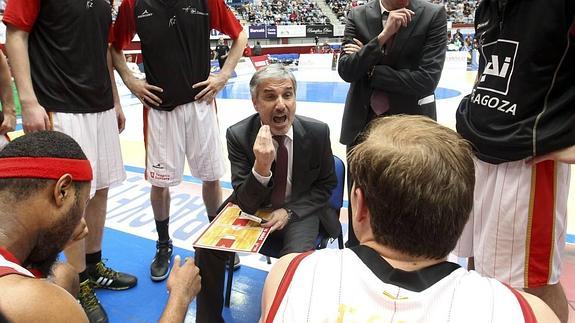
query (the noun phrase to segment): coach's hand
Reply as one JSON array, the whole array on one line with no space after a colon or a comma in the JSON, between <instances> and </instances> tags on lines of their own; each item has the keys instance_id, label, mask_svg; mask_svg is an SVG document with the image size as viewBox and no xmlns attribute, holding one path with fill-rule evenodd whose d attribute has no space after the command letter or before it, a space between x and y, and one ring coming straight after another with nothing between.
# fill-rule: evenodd
<instances>
[{"instance_id":1,"label":"coach's hand","mask_svg":"<svg viewBox=\"0 0 575 323\"><path fill-rule=\"evenodd\" d=\"M269 227L270 229L270 233L275 231L277 230L281 230L286 226L289 221L289 215L286 209L281 208L276 210L271 213L270 217L267 221L267 222L261 224L261 227Z\"/></svg>"},{"instance_id":2,"label":"coach's hand","mask_svg":"<svg viewBox=\"0 0 575 323\"><path fill-rule=\"evenodd\" d=\"M575 144L574 146L568 147L564 149L552 152L548 154L536 157L532 159L532 163L538 163L542 161L549 160L553 160L569 164L575 164Z\"/></svg>"},{"instance_id":3,"label":"coach's hand","mask_svg":"<svg viewBox=\"0 0 575 323\"><path fill-rule=\"evenodd\" d=\"M51 129L51 125L50 120L46 111L38 102L33 103L29 104L22 102L22 121L25 134L26 133L30 133L38 131L49 130Z\"/></svg>"},{"instance_id":4,"label":"coach's hand","mask_svg":"<svg viewBox=\"0 0 575 323\"><path fill-rule=\"evenodd\" d=\"M411 22L412 18L415 14L414 12L406 8L402 8L400 9L389 11L389 15L383 30L378 36L378 40L382 46L384 44L390 39L398 32L401 27L406 27Z\"/></svg>"},{"instance_id":5,"label":"coach's hand","mask_svg":"<svg viewBox=\"0 0 575 323\"><path fill-rule=\"evenodd\" d=\"M266 177L271 176L271 166L275 158L275 148L273 144L272 137L269 125L262 125L260 128L253 146L253 150L255 158L254 166L254 170L260 175Z\"/></svg>"},{"instance_id":6,"label":"coach's hand","mask_svg":"<svg viewBox=\"0 0 575 323\"><path fill-rule=\"evenodd\" d=\"M210 74L207 80L197 83L192 86L194 89L204 87L195 97L195 99L201 102L210 103L215 97L219 91L223 88L230 77L230 75L221 72L216 74Z\"/></svg>"},{"instance_id":7,"label":"coach's hand","mask_svg":"<svg viewBox=\"0 0 575 323\"><path fill-rule=\"evenodd\" d=\"M163 89L159 87L150 84L143 80L132 77L130 81L126 82L126 85L130 90L140 101L143 105L148 106L158 106L163 102L160 98L151 91L162 93Z\"/></svg>"},{"instance_id":8,"label":"coach's hand","mask_svg":"<svg viewBox=\"0 0 575 323\"><path fill-rule=\"evenodd\" d=\"M363 47L363 43L359 40L355 38L353 38L353 42L355 43L349 43L344 45L343 48L344 52L349 55L357 52Z\"/></svg>"}]
</instances>

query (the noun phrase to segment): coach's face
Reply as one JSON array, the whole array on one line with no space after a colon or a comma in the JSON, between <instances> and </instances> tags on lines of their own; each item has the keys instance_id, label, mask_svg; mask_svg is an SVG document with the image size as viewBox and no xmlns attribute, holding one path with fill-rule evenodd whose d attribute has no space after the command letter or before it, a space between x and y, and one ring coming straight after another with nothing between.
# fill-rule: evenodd
<instances>
[{"instance_id":1,"label":"coach's face","mask_svg":"<svg viewBox=\"0 0 575 323\"><path fill-rule=\"evenodd\" d=\"M256 110L259 114L261 120L264 125L269 125L272 135L285 135L289 130L294 120L296 108L296 102L294 85L291 79L279 79L269 78L262 81L256 88L256 96L251 98Z\"/></svg>"}]
</instances>

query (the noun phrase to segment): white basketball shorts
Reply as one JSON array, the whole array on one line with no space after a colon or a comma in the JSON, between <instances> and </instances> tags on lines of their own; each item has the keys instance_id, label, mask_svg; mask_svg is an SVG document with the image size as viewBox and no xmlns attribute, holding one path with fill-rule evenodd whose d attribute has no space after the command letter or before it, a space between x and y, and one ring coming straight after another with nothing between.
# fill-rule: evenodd
<instances>
[{"instance_id":1,"label":"white basketball shorts","mask_svg":"<svg viewBox=\"0 0 575 323\"><path fill-rule=\"evenodd\" d=\"M91 197L96 190L103 189L122 182L126 177L121 152L116 115L114 108L103 112L93 113L67 113L53 112L49 114L51 121L53 130L62 132L72 137L77 141L87 157L90 161L92 168L94 177L92 182Z\"/></svg>"},{"instance_id":2,"label":"white basketball shorts","mask_svg":"<svg viewBox=\"0 0 575 323\"><path fill-rule=\"evenodd\" d=\"M153 186L166 187L178 185L182 181L185 159L186 157L192 176L204 181L217 181L225 174L225 166L215 105L196 101L178 106L173 111L163 111L150 108L144 108L144 132L146 151L146 178Z\"/></svg>"},{"instance_id":3,"label":"white basketball shorts","mask_svg":"<svg viewBox=\"0 0 575 323\"><path fill-rule=\"evenodd\" d=\"M493 277L516 288L533 288L558 283L561 269L561 257L565 244L567 212L567 203L570 179L570 165L553 161L544 161L534 165L523 160L494 165L475 159L476 179L473 210L468 224L455 251L460 256L475 256L475 270L486 276Z\"/></svg>"}]
</instances>

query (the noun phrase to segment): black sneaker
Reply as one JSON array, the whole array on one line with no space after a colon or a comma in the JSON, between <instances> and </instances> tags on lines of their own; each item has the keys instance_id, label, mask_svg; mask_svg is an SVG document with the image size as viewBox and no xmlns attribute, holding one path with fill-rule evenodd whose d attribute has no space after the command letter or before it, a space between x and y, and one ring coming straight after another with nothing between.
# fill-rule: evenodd
<instances>
[{"instance_id":1,"label":"black sneaker","mask_svg":"<svg viewBox=\"0 0 575 323\"><path fill-rule=\"evenodd\" d=\"M125 290L134 287L137 283L137 278L134 276L129 274L118 272L108 267L101 261L95 265L91 266L87 266L87 271L91 281L95 288L100 288L114 290Z\"/></svg>"},{"instance_id":2,"label":"black sneaker","mask_svg":"<svg viewBox=\"0 0 575 323\"><path fill-rule=\"evenodd\" d=\"M86 280L80 284L80 290L78 296L79 302L83 308L88 318L90 323L107 323L108 319L107 315L104 309L98 300L96 296L90 280Z\"/></svg>"},{"instance_id":3,"label":"black sneaker","mask_svg":"<svg viewBox=\"0 0 575 323\"><path fill-rule=\"evenodd\" d=\"M171 260L173 249L172 241L170 240L167 242L163 242L157 241L156 246L156 253L154 258L150 266L151 279L154 281L160 281L164 280L169 276Z\"/></svg>"}]
</instances>

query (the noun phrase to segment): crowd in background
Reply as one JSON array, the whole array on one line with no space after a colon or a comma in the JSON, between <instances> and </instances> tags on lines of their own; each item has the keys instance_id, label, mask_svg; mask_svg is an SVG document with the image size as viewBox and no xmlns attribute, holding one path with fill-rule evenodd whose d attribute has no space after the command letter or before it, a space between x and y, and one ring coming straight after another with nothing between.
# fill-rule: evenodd
<instances>
[{"instance_id":1,"label":"crowd in background","mask_svg":"<svg viewBox=\"0 0 575 323\"><path fill-rule=\"evenodd\" d=\"M314 1L308 0L287 0L267 1L261 1L261 4L245 3L243 5L236 7L237 12L250 24L275 24L279 25L300 24L327 24L331 23L328 17L323 13L321 9Z\"/></svg>"}]
</instances>

